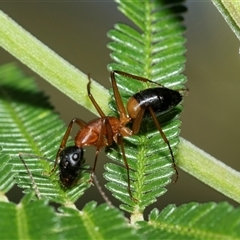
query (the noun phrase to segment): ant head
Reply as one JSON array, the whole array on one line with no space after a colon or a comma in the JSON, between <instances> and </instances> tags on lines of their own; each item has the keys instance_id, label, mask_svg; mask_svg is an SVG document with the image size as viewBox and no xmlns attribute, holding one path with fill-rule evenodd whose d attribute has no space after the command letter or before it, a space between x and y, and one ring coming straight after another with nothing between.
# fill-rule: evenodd
<instances>
[{"instance_id":1,"label":"ant head","mask_svg":"<svg viewBox=\"0 0 240 240\"><path fill-rule=\"evenodd\" d=\"M59 167L61 184L62 183L65 187L71 187L75 182L78 177L81 167L84 162L83 158L84 154L84 153L83 149L76 146L68 146L61 151L59 155L60 159Z\"/></svg>"}]
</instances>

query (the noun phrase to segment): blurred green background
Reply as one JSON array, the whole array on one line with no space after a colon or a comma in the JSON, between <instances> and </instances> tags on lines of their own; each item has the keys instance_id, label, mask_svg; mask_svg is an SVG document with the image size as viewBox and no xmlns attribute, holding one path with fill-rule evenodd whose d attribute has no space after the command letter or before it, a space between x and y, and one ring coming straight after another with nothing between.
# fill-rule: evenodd
<instances>
[{"instance_id":1,"label":"blurred green background","mask_svg":"<svg viewBox=\"0 0 240 240\"><path fill-rule=\"evenodd\" d=\"M240 119L239 99L240 77L239 42L217 10L210 1L186 1L188 11L185 15L187 30L186 34L187 40L187 60L185 73L189 79L187 85L190 91L184 102L185 109L181 116L182 121L181 136L190 141L197 146L236 169L240 171L240 154L238 150L240 133L239 125ZM124 16L116 9L117 4L112 1L38 2L33 1L23 2L0 2L0 8L23 27L68 61L84 72L89 74L107 88L110 88L109 75L106 65L111 61L109 55L110 51L105 47L109 40L105 34L117 22L128 22ZM180 204L191 201L205 202L210 201L221 201L226 200L236 204L224 196L180 170L178 183L168 186L168 192L153 205L161 209L169 203ZM35 77L40 88L50 95L51 101L67 124L73 117L79 117L86 121L96 118L85 109L73 102L34 73L20 63L4 50L0 48L0 64L16 61L28 75ZM91 187L78 202L79 207L83 206L89 200L103 201L94 187ZM97 167L97 175L103 187L105 181L102 177L103 164L108 160L103 151L100 156ZM95 152L95 148L87 148L87 163L92 164ZM18 202L19 189L15 188L9 194L10 199Z\"/></svg>"}]
</instances>

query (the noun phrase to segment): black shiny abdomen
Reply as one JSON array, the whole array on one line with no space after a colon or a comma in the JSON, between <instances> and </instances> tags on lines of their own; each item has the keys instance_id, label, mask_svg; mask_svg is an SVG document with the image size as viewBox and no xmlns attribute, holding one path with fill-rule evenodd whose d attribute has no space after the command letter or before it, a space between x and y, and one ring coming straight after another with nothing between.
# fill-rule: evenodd
<instances>
[{"instance_id":1,"label":"black shiny abdomen","mask_svg":"<svg viewBox=\"0 0 240 240\"><path fill-rule=\"evenodd\" d=\"M79 173L84 162L83 157L84 154L83 149L75 146L71 146L64 148L60 153L59 157L60 157L59 169L60 173L60 180L62 184L66 187L70 187L74 184L77 179L79 175Z\"/></svg>"},{"instance_id":2,"label":"black shiny abdomen","mask_svg":"<svg viewBox=\"0 0 240 240\"><path fill-rule=\"evenodd\" d=\"M135 98L139 104L140 107L146 107L146 109L145 116L149 114L149 110L148 112L147 107L151 106L151 107L156 114L157 116L162 115L172 109L180 103L182 99L182 95L177 91L162 87L158 87L156 88L152 88L146 89L137 93L133 95L133 98Z\"/></svg>"}]
</instances>

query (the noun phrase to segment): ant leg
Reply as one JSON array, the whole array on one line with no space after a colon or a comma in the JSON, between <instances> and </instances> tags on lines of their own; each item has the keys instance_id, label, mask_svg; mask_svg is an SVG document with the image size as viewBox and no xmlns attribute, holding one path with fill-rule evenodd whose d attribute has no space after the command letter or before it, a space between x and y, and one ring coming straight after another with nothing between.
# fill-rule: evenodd
<instances>
[{"instance_id":1,"label":"ant leg","mask_svg":"<svg viewBox=\"0 0 240 240\"><path fill-rule=\"evenodd\" d=\"M145 111L146 107L142 106L138 114L134 120L133 118L133 123L132 127L133 135L137 134L139 132L141 124Z\"/></svg>"},{"instance_id":2,"label":"ant leg","mask_svg":"<svg viewBox=\"0 0 240 240\"><path fill-rule=\"evenodd\" d=\"M38 188L37 189L37 185L30 170L29 169L25 161L22 156L23 155L25 154L23 153L19 153L19 155L18 153L19 157L23 164L26 170L29 175L30 178L35 191L36 195L38 199L41 199L41 195Z\"/></svg>"},{"instance_id":3,"label":"ant leg","mask_svg":"<svg viewBox=\"0 0 240 240\"><path fill-rule=\"evenodd\" d=\"M97 148L95 156L94 164L91 175L91 181L93 180L93 176L95 173L96 166L99 152L100 152L101 147L106 146L104 143L106 140L107 138L107 141L108 145L112 145L113 139L113 135L111 126L107 118L102 118L101 121L101 125L99 135L97 140L95 144L95 145Z\"/></svg>"},{"instance_id":4,"label":"ant leg","mask_svg":"<svg viewBox=\"0 0 240 240\"><path fill-rule=\"evenodd\" d=\"M102 118L106 117L106 116L103 112L98 104L91 93L90 89L91 81L90 75L88 75L89 83L88 81L87 88L88 96L90 99L95 108L99 114Z\"/></svg>"},{"instance_id":5,"label":"ant leg","mask_svg":"<svg viewBox=\"0 0 240 240\"><path fill-rule=\"evenodd\" d=\"M156 85L163 87L164 87L164 86L158 83L143 77L137 76L132 74L117 70L114 70L113 72L123 76L137 80L143 82L149 82Z\"/></svg>"},{"instance_id":6,"label":"ant leg","mask_svg":"<svg viewBox=\"0 0 240 240\"><path fill-rule=\"evenodd\" d=\"M123 143L122 136L119 136L118 139L118 143L120 146L123 158L123 159L125 166L125 167L127 171L127 177L128 189L129 195L133 201L137 202L137 199L134 198L132 194L130 183L130 170L126 157Z\"/></svg>"},{"instance_id":7,"label":"ant leg","mask_svg":"<svg viewBox=\"0 0 240 240\"><path fill-rule=\"evenodd\" d=\"M115 76L116 71L111 71L110 73L111 81L113 89L114 96L116 103L116 104L119 114L120 121L121 121L123 125L126 125L131 119L128 115L123 103L122 99L117 86Z\"/></svg>"},{"instance_id":8,"label":"ant leg","mask_svg":"<svg viewBox=\"0 0 240 240\"><path fill-rule=\"evenodd\" d=\"M172 161L172 165L175 171L176 177L174 181L173 179L173 183L176 183L178 179L178 171L176 166L174 157L169 141L166 136L162 130L161 126L160 126L159 122L156 117L154 112L150 106L148 108L151 115L153 119L155 124L161 135L161 136L166 144L167 144L171 155Z\"/></svg>"},{"instance_id":9,"label":"ant leg","mask_svg":"<svg viewBox=\"0 0 240 240\"><path fill-rule=\"evenodd\" d=\"M100 149L101 148L97 148L95 155L94 164L91 174L91 178L90 181L91 183L94 179L95 171L97 162L98 156Z\"/></svg>"},{"instance_id":10,"label":"ant leg","mask_svg":"<svg viewBox=\"0 0 240 240\"><path fill-rule=\"evenodd\" d=\"M63 137L59 148L57 152L53 168L50 173L54 172L57 166L60 152L65 148L66 144L68 139L73 126L73 123L77 123L81 128L85 127L87 124L83 121L82 120L77 118L73 118L70 122L66 131Z\"/></svg>"}]
</instances>

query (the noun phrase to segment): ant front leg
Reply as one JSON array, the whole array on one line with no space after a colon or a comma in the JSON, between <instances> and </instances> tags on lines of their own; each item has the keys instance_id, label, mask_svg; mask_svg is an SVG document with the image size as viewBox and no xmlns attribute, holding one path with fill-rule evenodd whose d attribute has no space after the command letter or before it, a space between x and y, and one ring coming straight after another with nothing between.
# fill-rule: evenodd
<instances>
[{"instance_id":1,"label":"ant front leg","mask_svg":"<svg viewBox=\"0 0 240 240\"><path fill-rule=\"evenodd\" d=\"M115 73L118 73L118 71L111 71L110 76L111 76L111 80L113 89L114 97L118 111L120 120L122 124L124 126L131 121L131 119L128 115L125 107L124 106L121 96L119 92L119 90L117 86L115 77Z\"/></svg>"},{"instance_id":2,"label":"ant front leg","mask_svg":"<svg viewBox=\"0 0 240 240\"><path fill-rule=\"evenodd\" d=\"M101 118L103 118L107 116L105 115L100 107L91 93L91 89L90 91L91 85L91 80L90 75L88 75L89 83L88 81L87 88L88 96L95 108L99 114Z\"/></svg>"},{"instance_id":3,"label":"ant front leg","mask_svg":"<svg viewBox=\"0 0 240 240\"><path fill-rule=\"evenodd\" d=\"M91 177L89 181L90 182L92 183L94 180L95 173L96 165L98 159L98 155L100 150L98 147L95 154L94 165L91 173Z\"/></svg>"},{"instance_id":4,"label":"ant front leg","mask_svg":"<svg viewBox=\"0 0 240 240\"><path fill-rule=\"evenodd\" d=\"M94 145L95 145L97 149L96 150L95 156L93 169L92 170L90 182L91 181L92 183L93 179L93 175L94 177L97 162L99 153L102 147L108 146L112 145L113 141L113 134L111 126L109 122L108 117L106 117L99 119L99 120L101 124L99 130L98 138L95 143Z\"/></svg>"},{"instance_id":5,"label":"ant front leg","mask_svg":"<svg viewBox=\"0 0 240 240\"><path fill-rule=\"evenodd\" d=\"M66 131L63 137L59 148L57 152L53 168L51 171L51 173L55 171L58 163L59 161L59 155L60 153L65 147L70 134L74 123L76 123L82 128L86 126L86 123L80 119L77 118L73 118L70 122Z\"/></svg>"}]
</instances>

